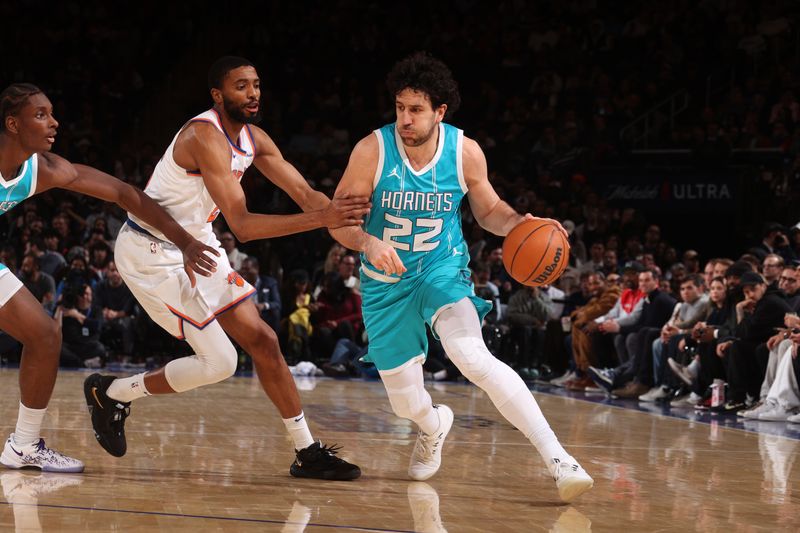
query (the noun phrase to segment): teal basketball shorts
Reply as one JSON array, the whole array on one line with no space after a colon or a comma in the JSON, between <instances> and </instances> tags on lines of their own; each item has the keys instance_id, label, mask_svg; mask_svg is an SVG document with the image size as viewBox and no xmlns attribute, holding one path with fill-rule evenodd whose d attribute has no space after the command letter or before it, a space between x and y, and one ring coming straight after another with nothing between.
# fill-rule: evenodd
<instances>
[{"instance_id":1,"label":"teal basketball shorts","mask_svg":"<svg viewBox=\"0 0 800 533\"><path fill-rule=\"evenodd\" d=\"M457 258L446 260L417 274L408 276L408 271L397 283L390 283L376 279L380 274L360 272L363 307L363 316L369 343L367 356L362 357L364 361L373 362L379 371L398 370L413 360L425 361L428 346L425 324L432 325L440 313L465 297L472 301L481 320L493 308L491 303L476 296L469 269Z\"/></svg>"}]
</instances>

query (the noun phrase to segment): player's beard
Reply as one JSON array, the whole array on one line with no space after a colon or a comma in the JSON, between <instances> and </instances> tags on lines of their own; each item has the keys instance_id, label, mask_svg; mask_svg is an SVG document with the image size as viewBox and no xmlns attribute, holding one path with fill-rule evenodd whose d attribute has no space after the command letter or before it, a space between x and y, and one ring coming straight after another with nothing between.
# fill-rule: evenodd
<instances>
[{"instance_id":1,"label":"player's beard","mask_svg":"<svg viewBox=\"0 0 800 533\"><path fill-rule=\"evenodd\" d=\"M424 135L419 137L415 137L409 138L401 137L403 144L412 147L416 147L420 146L424 144L432 137L438 126L438 124L434 124L430 130Z\"/></svg>"},{"instance_id":2,"label":"player's beard","mask_svg":"<svg viewBox=\"0 0 800 533\"><path fill-rule=\"evenodd\" d=\"M258 124L261 120L261 108L259 104L259 110L256 114L248 116L245 109L229 100L228 100L223 97L223 106L226 113L232 119L237 122L243 124Z\"/></svg>"}]
</instances>

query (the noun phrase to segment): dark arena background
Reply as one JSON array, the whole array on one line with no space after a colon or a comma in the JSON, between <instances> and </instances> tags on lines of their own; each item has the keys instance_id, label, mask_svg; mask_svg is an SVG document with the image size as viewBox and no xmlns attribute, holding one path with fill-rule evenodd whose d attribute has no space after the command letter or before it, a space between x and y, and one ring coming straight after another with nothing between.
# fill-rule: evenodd
<instances>
[{"instance_id":1,"label":"dark arena background","mask_svg":"<svg viewBox=\"0 0 800 533\"><path fill-rule=\"evenodd\" d=\"M249 355L239 345L236 377L181 394L137 400L129 420L127 456L113 458L96 445L81 386L93 368L120 377L151 370L193 351L149 319L120 278L113 263L115 240L128 215L115 205L57 188L35 196L0 218L0 260L62 325L61 370L42 430L49 444L87 464L83 475L1 470L0 530L89 531L99 530L252 531L795 531L800 513L800 484L793 468L800 440L800 319L800 5L792 0L499 1L363 2L348 0L237 3L129 1L0 2L0 90L20 81L37 85L50 98L59 127L52 152L143 189L173 137L189 119L212 107L206 74L220 55L242 56L253 62L261 79L261 126L312 187L332 198L356 142L395 120L394 96L386 88L386 75L397 61L421 49L448 64L461 92L461 107L444 121L459 127L485 152L491 186L515 211L558 220L570 235L569 269L551 286L532 288L516 283L502 266L503 239L480 228L466 201L461 214L476 294L494 304L481 326L487 348L526 381L559 439L594 479L594 488L570 504L561 502L535 448L496 411L487 395L463 376L431 331L424 376L433 400L453 407L455 418L438 475L425 482L409 482L405 467L417 436L415 424L395 416L375 367L359 359L370 351L361 309L360 255L338 245L325 228L279 238L239 242L222 214L212 226L233 267L254 287L259 316L275 331L316 438L345 446L340 453L360 465L364 476L349 483L292 478L287 470L295 455L277 410L263 393ZM249 211L272 214L300 213L298 205L253 166L241 180ZM7 391L0 424L13 433L23 346L0 330L0 380ZM63 311L74 309L94 320L71 327ZM88 284L91 297L75 292Z\"/></svg>"}]
</instances>

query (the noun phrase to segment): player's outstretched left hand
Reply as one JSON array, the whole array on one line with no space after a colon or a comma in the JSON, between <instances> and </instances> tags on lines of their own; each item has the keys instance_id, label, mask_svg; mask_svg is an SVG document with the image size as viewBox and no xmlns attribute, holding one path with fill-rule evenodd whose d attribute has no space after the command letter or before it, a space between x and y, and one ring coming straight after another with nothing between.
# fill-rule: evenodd
<instances>
[{"instance_id":1,"label":"player's outstretched left hand","mask_svg":"<svg viewBox=\"0 0 800 533\"><path fill-rule=\"evenodd\" d=\"M323 211L323 221L325 226L330 229L334 229L347 226L361 225L363 222L363 217L369 213L371 206L369 197L343 195L334 198Z\"/></svg>"},{"instance_id":2,"label":"player's outstretched left hand","mask_svg":"<svg viewBox=\"0 0 800 533\"><path fill-rule=\"evenodd\" d=\"M199 274L209 278L216 269L217 264L207 252L220 257L219 251L211 247L206 245L195 239L193 241L182 251L184 259L184 268L190 280L191 287L195 287L196 283L195 273Z\"/></svg>"}]
</instances>

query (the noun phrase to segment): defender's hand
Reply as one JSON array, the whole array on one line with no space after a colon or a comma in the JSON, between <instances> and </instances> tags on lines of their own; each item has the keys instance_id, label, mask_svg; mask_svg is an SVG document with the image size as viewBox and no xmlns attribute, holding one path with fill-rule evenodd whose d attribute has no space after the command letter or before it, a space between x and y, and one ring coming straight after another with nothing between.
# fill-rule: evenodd
<instances>
[{"instance_id":1,"label":"defender's hand","mask_svg":"<svg viewBox=\"0 0 800 533\"><path fill-rule=\"evenodd\" d=\"M184 268L190 280L191 287L195 287L196 283L195 273L199 274L206 277L210 277L216 270L216 263L211 256L206 253L207 251L219 257L220 253L217 250L204 244L194 238L193 241L182 251L184 260Z\"/></svg>"},{"instance_id":2,"label":"defender's hand","mask_svg":"<svg viewBox=\"0 0 800 533\"><path fill-rule=\"evenodd\" d=\"M363 217L368 214L371 207L368 197L353 197L344 196L340 197L335 197L322 212L323 223L327 228L332 229L348 226L355 226L363 224Z\"/></svg>"},{"instance_id":3,"label":"defender's hand","mask_svg":"<svg viewBox=\"0 0 800 533\"><path fill-rule=\"evenodd\" d=\"M387 275L395 274L400 275L407 271L395 250L392 246L376 238L371 238L366 246L365 253L370 263L377 268L383 270Z\"/></svg>"}]
</instances>

